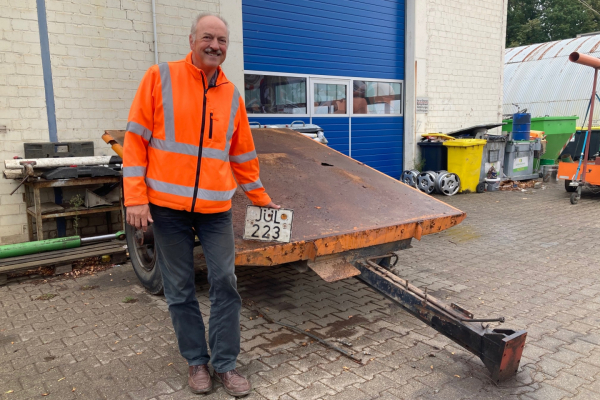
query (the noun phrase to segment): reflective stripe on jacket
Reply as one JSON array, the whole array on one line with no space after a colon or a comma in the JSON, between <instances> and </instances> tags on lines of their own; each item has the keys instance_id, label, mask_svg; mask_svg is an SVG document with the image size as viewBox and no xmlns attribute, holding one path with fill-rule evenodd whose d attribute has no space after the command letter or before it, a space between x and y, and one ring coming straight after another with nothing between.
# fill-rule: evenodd
<instances>
[{"instance_id":1,"label":"reflective stripe on jacket","mask_svg":"<svg viewBox=\"0 0 600 400\"><path fill-rule=\"evenodd\" d=\"M139 87L130 110L124 145L123 175L125 200L125 207L150 203L174 209L206 213L224 212L231 208L231 199L237 189L236 180L249 198L256 205L264 206L271 201L259 178L259 165L243 101L237 89L218 67L216 85L209 87L205 74L191 63L191 53L183 60L155 65L146 72Z\"/></svg>"}]
</instances>

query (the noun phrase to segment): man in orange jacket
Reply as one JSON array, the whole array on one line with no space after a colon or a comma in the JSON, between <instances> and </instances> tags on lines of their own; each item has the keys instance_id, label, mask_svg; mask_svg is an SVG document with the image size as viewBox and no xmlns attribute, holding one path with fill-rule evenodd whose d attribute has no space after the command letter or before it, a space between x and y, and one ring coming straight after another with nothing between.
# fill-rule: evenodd
<instances>
[{"instance_id":1,"label":"man in orange jacket","mask_svg":"<svg viewBox=\"0 0 600 400\"><path fill-rule=\"evenodd\" d=\"M225 76L220 67L226 56L230 33L225 20L213 15L201 14L194 21L189 38L191 51L184 60L151 66L142 80L130 110L124 147L123 174L127 223L146 231L148 223L153 223L158 262L163 280L164 290L181 354L189 363L188 383L193 393L208 393L212 388L212 380L207 365L210 360L215 372L214 378L222 382L227 393L234 396L243 396L251 392L250 382L236 371L236 362L240 349L240 319L241 299L237 291L234 267L234 240L231 216L231 199L236 190L236 180L254 205L278 208L266 193L259 178L259 165L243 101L237 89ZM205 338L205 328L195 294L193 258L194 233L199 237L207 263L211 306L209 337L210 357Z\"/></svg>"}]
</instances>

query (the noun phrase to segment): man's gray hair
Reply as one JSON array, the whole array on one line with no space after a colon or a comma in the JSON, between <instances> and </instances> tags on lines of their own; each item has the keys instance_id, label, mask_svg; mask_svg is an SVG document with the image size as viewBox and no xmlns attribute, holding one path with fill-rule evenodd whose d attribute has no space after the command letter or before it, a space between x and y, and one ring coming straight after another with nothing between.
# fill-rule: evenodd
<instances>
[{"instance_id":1,"label":"man's gray hair","mask_svg":"<svg viewBox=\"0 0 600 400\"><path fill-rule=\"evenodd\" d=\"M190 34L192 37L192 42L195 42L196 38L196 35L197 25L200 20L206 17L212 16L217 18L221 20L225 25L227 28L228 36L229 34L229 28L228 24L226 20L220 16L212 13L208 13L204 12L199 14L195 17L191 27Z\"/></svg>"}]
</instances>

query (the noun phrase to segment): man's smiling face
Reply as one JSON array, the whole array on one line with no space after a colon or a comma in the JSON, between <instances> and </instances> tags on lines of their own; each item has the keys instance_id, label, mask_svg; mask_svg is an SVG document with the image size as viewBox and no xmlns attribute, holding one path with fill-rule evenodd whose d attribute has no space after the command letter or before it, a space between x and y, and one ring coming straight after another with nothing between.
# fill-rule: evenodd
<instances>
[{"instance_id":1,"label":"man's smiling face","mask_svg":"<svg viewBox=\"0 0 600 400\"><path fill-rule=\"evenodd\" d=\"M189 35L190 46L194 65L208 74L212 73L215 69L225 61L228 45L228 28L219 18L212 16L206 16L197 22L195 35Z\"/></svg>"}]
</instances>

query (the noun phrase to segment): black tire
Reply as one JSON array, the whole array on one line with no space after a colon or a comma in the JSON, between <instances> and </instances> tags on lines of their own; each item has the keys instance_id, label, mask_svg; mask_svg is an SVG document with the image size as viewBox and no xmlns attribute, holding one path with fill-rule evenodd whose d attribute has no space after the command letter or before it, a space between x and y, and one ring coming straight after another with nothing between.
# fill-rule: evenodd
<instances>
[{"instance_id":1,"label":"black tire","mask_svg":"<svg viewBox=\"0 0 600 400\"><path fill-rule=\"evenodd\" d=\"M571 204L575 205L576 204L577 204L580 198L580 195L576 192L572 193L571 192L570 200Z\"/></svg>"},{"instance_id":2,"label":"black tire","mask_svg":"<svg viewBox=\"0 0 600 400\"><path fill-rule=\"evenodd\" d=\"M576 191L577 189L578 188L574 186L570 186L571 180L565 180L565 190L570 193L572 193Z\"/></svg>"},{"instance_id":3,"label":"black tire","mask_svg":"<svg viewBox=\"0 0 600 400\"><path fill-rule=\"evenodd\" d=\"M485 182L482 182L477 185L476 190L477 193L484 193L485 191Z\"/></svg>"},{"instance_id":4,"label":"black tire","mask_svg":"<svg viewBox=\"0 0 600 400\"><path fill-rule=\"evenodd\" d=\"M160 295L164 294L162 277L156 261L157 257L156 252L158 246L154 243L139 245L135 238L136 234L136 229L132 226L126 223L126 239L130 258L134 271L140 282L149 293L155 295Z\"/></svg>"}]
</instances>

